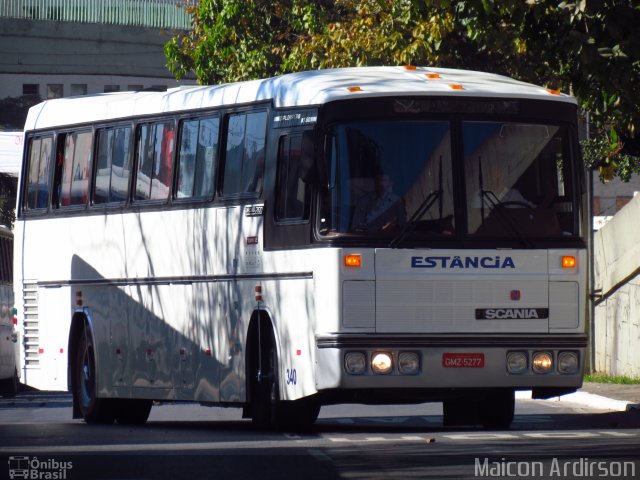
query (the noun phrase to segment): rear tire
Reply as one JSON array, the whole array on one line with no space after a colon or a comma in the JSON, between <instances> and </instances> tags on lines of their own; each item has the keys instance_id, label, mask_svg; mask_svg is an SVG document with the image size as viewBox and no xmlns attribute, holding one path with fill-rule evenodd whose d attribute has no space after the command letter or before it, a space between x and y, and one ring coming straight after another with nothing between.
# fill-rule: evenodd
<instances>
[{"instance_id":1,"label":"rear tire","mask_svg":"<svg viewBox=\"0 0 640 480\"><path fill-rule=\"evenodd\" d=\"M74 396L76 397L82 418L89 424L110 424L114 422L115 416L114 399L99 398L97 394L96 371L96 362L93 341L88 331L84 330L81 334L78 340L75 363L75 369Z\"/></svg>"},{"instance_id":2,"label":"rear tire","mask_svg":"<svg viewBox=\"0 0 640 480\"><path fill-rule=\"evenodd\" d=\"M115 401L115 419L118 424L127 425L141 425L145 424L149 416L152 406L152 401L143 399L120 399Z\"/></svg>"},{"instance_id":3,"label":"rear tire","mask_svg":"<svg viewBox=\"0 0 640 480\"><path fill-rule=\"evenodd\" d=\"M19 388L19 382L17 369L14 369L14 373L12 377L2 381L0 381L0 395L9 398L15 397L18 392Z\"/></svg>"}]
</instances>

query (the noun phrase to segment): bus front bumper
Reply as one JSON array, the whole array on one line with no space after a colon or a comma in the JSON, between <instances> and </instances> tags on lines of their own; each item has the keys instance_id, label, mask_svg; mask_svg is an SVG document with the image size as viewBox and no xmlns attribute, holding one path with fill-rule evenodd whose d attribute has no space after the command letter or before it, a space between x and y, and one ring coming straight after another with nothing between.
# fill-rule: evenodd
<instances>
[{"instance_id":1,"label":"bus front bumper","mask_svg":"<svg viewBox=\"0 0 640 480\"><path fill-rule=\"evenodd\" d=\"M421 390L506 388L518 390L532 389L541 399L556 391L566 393L582 386L587 339L586 335L430 335L336 334L316 337L316 386L319 391L340 389L369 390Z\"/></svg>"}]
</instances>

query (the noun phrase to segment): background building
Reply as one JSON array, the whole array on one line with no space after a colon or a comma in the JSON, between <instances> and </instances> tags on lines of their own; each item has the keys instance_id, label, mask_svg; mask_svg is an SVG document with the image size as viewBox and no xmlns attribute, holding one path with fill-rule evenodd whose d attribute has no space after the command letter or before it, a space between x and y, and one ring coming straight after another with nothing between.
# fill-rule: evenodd
<instances>
[{"instance_id":1,"label":"background building","mask_svg":"<svg viewBox=\"0 0 640 480\"><path fill-rule=\"evenodd\" d=\"M191 20L185 9L185 3L174 0L3 0L0 4L0 100L25 96L43 99L89 94L150 88L165 89L179 85L166 68L166 59L163 52L163 45L178 32L190 29ZM193 78L179 83L196 84ZM7 120L2 118L0 124L7 124Z\"/></svg>"},{"instance_id":2,"label":"background building","mask_svg":"<svg viewBox=\"0 0 640 480\"><path fill-rule=\"evenodd\" d=\"M176 34L191 28L191 18L184 9L191 0L58 0L0 0L0 131L4 131L0 139L0 224L12 225L14 214L17 175L22 153L23 139L21 134L28 108L46 99L99 93L148 89L165 89L184 84L196 84L195 77L177 82L167 69L163 46Z\"/></svg>"}]
</instances>

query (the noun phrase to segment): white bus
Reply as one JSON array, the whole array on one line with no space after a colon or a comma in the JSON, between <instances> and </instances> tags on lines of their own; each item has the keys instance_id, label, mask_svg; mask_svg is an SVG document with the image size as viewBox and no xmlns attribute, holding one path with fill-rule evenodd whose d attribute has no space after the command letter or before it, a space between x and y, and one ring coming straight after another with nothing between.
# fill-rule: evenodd
<instances>
[{"instance_id":1,"label":"white bus","mask_svg":"<svg viewBox=\"0 0 640 480\"><path fill-rule=\"evenodd\" d=\"M19 356L17 322L14 312L13 269L13 233L7 226L0 226L0 395L11 396L16 394L18 390L20 374L19 369Z\"/></svg>"},{"instance_id":2,"label":"white bus","mask_svg":"<svg viewBox=\"0 0 640 480\"><path fill-rule=\"evenodd\" d=\"M444 424L471 423L504 428L513 421L514 391L529 388L538 399L574 391L581 386L586 344L588 211L577 134L577 107L574 97L493 74L421 67L376 67L302 72L269 79L216 86L189 87L160 92L118 93L46 101L30 109L25 129L25 149L16 226L15 289L24 348L21 357L24 382L39 389L68 389L73 393L75 417L94 422L144 423L154 400L195 401L205 405L238 406L259 426L287 426L313 423L321 405L350 402L367 403L444 402Z\"/></svg>"}]
</instances>

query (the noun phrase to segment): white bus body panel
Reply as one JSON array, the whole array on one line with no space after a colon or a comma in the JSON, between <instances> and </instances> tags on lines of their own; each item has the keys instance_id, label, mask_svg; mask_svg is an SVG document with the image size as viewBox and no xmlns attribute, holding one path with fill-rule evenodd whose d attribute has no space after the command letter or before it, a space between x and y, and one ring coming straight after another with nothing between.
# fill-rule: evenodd
<instances>
[{"instance_id":1,"label":"white bus body panel","mask_svg":"<svg viewBox=\"0 0 640 480\"><path fill-rule=\"evenodd\" d=\"M33 285L36 299L27 313L38 322L32 322L32 352L21 352L28 384L38 389L63 390L67 388L68 335L74 311L86 314L94 331L100 374L98 381L100 394L221 402L245 402L245 350L248 325L253 310L266 309L274 323L279 353L280 378L289 380L281 383L283 399L294 399L315 393L315 384L312 373L315 357L314 331L317 305L314 299L320 293L334 298L333 330L338 327L338 285L327 281L317 290L313 271L319 265L339 264L338 254L332 250L263 252L262 217L244 215L245 207L227 207L71 217L65 222L50 218L20 222L18 229L28 242L35 238L49 238L46 249L33 249L22 259L24 274L19 284ZM263 288L263 302L256 302L256 286ZM326 272L337 278L337 270L329 268ZM325 305L322 312L331 311L331 306Z\"/></svg>"}]
</instances>

